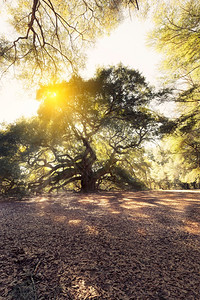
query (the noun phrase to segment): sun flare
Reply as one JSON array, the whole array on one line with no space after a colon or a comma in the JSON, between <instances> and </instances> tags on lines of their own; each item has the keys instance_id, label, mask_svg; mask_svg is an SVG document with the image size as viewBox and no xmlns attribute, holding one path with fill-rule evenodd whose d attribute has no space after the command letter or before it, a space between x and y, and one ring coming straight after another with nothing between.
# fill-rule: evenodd
<instances>
[{"instance_id":1,"label":"sun flare","mask_svg":"<svg viewBox=\"0 0 200 300\"><path fill-rule=\"evenodd\" d=\"M54 98L57 97L57 93L55 92L51 92L50 95L50 97Z\"/></svg>"}]
</instances>

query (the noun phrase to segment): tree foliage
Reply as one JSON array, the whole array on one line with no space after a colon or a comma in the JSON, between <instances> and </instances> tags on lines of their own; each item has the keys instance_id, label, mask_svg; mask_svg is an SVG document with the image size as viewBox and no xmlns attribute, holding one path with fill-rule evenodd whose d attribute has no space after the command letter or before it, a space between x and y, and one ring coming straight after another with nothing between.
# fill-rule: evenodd
<instances>
[{"instance_id":1,"label":"tree foliage","mask_svg":"<svg viewBox=\"0 0 200 300\"><path fill-rule=\"evenodd\" d=\"M198 0L175 1L175 0L166 1L160 1L154 14L155 28L150 36L150 43L158 48L157 49L164 53L164 57L165 57L163 66L170 72L170 75L174 75L176 79L182 77L186 78L190 82L199 76L200 64L200 48L199 44L200 32L200 4Z\"/></svg>"},{"instance_id":2,"label":"tree foliage","mask_svg":"<svg viewBox=\"0 0 200 300\"><path fill-rule=\"evenodd\" d=\"M151 168L150 176L152 185L151 183L152 188L167 189L192 189L200 187L200 169L199 164L200 150L200 146L198 134L194 136L194 132L185 132L181 134L181 130L179 127L173 134L165 138L159 146L153 149L153 153L149 156L149 161Z\"/></svg>"},{"instance_id":3,"label":"tree foliage","mask_svg":"<svg viewBox=\"0 0 200 300\"><path fill-rule=\"evenodd\" d=\"M168 124L164 124L165 137L159 146L155 149L153 154L150 158L152 171L151 176L155 183L156 187L163 188L199 188L200 184L200 141L199 137L200 131L200 123L199 102L191 100L191 103L187 97L187 102L181 103L183 112L176 120L168 122ZM183 92L188 96L189 92ZM168 133L168 127L170 128Z\"/></svg>"},{"instance_id":4,"label":"tree foliage","mask_svg":"<svg viewBox=\"0 0 200 300\"><path fill-rule=\"evenodd\" d=\"M185 176L181 178L183 182L188 183L194 183L194 187L199 186L200 178L200 140L199 136L200 132L200 128L199 115L200 117L199 108L199 103L193 103L193 107L190 103L188 111L184 113L184 114L179 120L179 125L173 136L176 140L176 146L177 152L181 158L182 162L182 166L185 170Z\"/></svg>"},{"instance_id":5,"label":"tree foliage","mask_svg":"<svg viewBox=\"0 0 200 300\"><path fill-rule=\"evenodd\" d=\"M0 136L0 192L5 193L9 191L15 191L15 192L19 191L22 186L23 189L23 178L24 180L23 172L21 172L20 166L22 146L21 141L20 143L22 133L21 126L12 125L8 125L8 126L1 129Z\"/></svg>"},{"instance_id":6,"label":"tree foliage","mask_svg":"<svg viewBox=\"0 0 200 300\"><path fill-rule=\"evenodd\" d=\"M83 64L83 51L85 46L95 41L96 38L106 32L109 32L123 17L124 8L128 6L131 8L138 7L137 0L130 1L124 0L117 1L113 0L108 1L100 0L87 0L69 1L47 0L29 0L9 1L4 1L2 12L8 16L8 20L14 30L12 35L1 36L0 45L0 52L1 62L4 72L11 66L20 66L24 77L36 75L44 76L57 76L65 70L70 68L74 71Z\"/></svg>"}]
</instances>

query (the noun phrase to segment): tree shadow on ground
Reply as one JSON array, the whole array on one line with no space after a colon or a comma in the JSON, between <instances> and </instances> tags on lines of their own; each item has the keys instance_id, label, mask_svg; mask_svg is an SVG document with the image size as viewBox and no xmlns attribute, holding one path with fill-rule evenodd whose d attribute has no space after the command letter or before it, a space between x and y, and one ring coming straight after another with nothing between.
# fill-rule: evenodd
<instances>
[{"instance_id":1,"label":"tree shadow on ground","mask_svg":"<svg viewBox=\"0 0 200 300\"><path fill-rule=\"evenodd\" d=\"M199 259L200 255L200 193L158 192L124 192L110 193L82 194L67 194L55 196L41 196L21 202L0 203L0 224L2 235L0 244L2 279L3 284L0 293L4 299L29 299L19 295L20 287L32 292L33 299L154 299L199 299L200 265Z\"/></svg>"}]
</instances>

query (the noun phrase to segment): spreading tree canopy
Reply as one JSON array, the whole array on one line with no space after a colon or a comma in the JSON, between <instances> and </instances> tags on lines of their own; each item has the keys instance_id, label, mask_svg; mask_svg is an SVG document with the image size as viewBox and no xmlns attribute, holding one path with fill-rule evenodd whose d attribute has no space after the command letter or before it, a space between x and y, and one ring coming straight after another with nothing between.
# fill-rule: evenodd
<instances>
[{"instance_id":1,"label":"spreading tree canopy","mask_svg":"<svg viewBox=\"0 0 200 300\"><path fill-rule=\"evenodd\" d=\"M120 67L99 70L95 78L85 81L79 77L73 77L67 82L43 86L38 90L37 97L41 103L38 112L38 118L31 121L24 121L14 126L20 133L17 140L21 163L21 169L27 176L28 188L32 190L52 190L72 187L87 192L108 186L133 189L142 187L136 178L130 175L125 168L125 162L137 155L137 151L141 148L145 141L149 141L158 133L161 122L159 117L149 109L150 102L157 96L138 71L119 66Z\"/></svg>"}]
</instances>

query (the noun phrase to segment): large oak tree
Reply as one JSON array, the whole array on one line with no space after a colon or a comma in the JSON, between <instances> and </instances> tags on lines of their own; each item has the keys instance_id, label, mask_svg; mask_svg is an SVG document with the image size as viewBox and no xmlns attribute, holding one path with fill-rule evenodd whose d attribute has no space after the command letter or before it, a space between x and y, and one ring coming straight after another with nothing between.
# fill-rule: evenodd
<instances>
[{"instance_id":1,"label":"large oak tree","mask_svg":"<svg viewBox=\"0 0 200 300\"><path fill-rule=\"evenodd\" d=\"M27 174L27 180L28 188L35 191L74 188L87 192L110 186L115 187L136 189L142 187L138 180L125 170L125 165L135 157L145 141L151 140L158 132L162 120L149 107L150 102L158 96L152 90L138 71L119 66L120 67L98 70L96 77L86 81L79 77L73 77L67 82L43 86L38 90L37 97L41 102L37 119L20 123L14 126L15 130L17 125L19 134L16 142L20 153L23 172Z\"/></svg>"}]
</instances>

